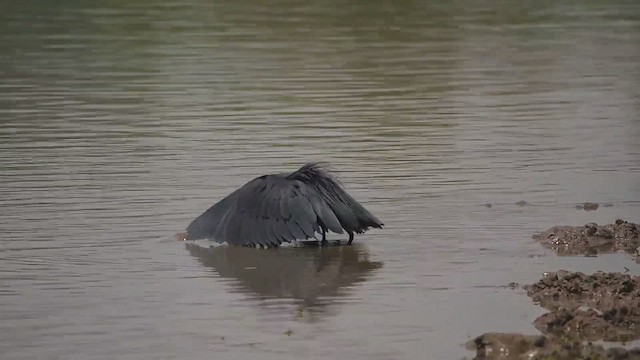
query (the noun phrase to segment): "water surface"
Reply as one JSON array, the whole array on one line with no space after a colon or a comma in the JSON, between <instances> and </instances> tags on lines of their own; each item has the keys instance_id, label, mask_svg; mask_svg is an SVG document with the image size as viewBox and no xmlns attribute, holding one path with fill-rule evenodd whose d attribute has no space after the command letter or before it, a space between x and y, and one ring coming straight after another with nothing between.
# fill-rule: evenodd
<instances>
[{"instance_id":1,"label":"water surface","mask_svg":"<svg viewBox=\"0 0 640 360\"><path fill-rule=\"evenodd\" d=\"M5 359L232 359L343 359L456 359L470 355L461 344L486 331L537 332L531 323L542 312L523 292L505 287L509 282L535 282L545 270L640 271L626 254L574 259L556 257L531 240L532 233L558 224L608 223L620 218L640 222L640 47L640 6L634 1L582 2L449 2L307 3L282 0L271 3L191 0L100 4L34 1L0 5L0 231L0 351ZM293 170L306 161L326 161L340 175L348 190L387 225L356 238L357 247L324 249L282 249L266 253L254 249L196 248L175 241L173 236L210 205L257 175ZM587 201L614 204L591 212L575 210L575 205Z\"/></svg>"}]
</instances>

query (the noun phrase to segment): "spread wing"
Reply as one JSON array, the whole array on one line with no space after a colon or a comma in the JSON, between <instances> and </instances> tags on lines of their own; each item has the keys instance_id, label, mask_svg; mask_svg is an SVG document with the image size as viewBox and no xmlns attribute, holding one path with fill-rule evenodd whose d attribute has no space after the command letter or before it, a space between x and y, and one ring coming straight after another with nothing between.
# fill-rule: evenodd
<instances>
[{"instance_id":1,"label":"spread wing","mask_svg":"<svg viewBox=\"0 0 640 360\"><path fill-rule=\"evenodd\" d=\"M302 181L279 175L265 175L251 181L214 205L193 221L187 228L187 239L191 240L207 238L216 241L236 245L261 245L270 246L302 239L316 238L316 233L322 234L322 228L338 233L343 233L341 224L333 210L318 190Z\"/></svg>"}]
</instances>

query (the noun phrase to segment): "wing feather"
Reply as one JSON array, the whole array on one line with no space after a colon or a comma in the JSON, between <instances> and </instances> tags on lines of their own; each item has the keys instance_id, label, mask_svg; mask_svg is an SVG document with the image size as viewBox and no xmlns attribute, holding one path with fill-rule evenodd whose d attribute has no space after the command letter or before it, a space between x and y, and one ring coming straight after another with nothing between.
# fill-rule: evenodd
<instances>
[{"instance_id":1,"label":"wing feather","mask_svg":"<svg viewBox=\"0 0 640 360\"><path fill-rule=\"evenodd\" d=\"M244 217L240 216L240 235L236 241L241 244L261 245L266 247L271 246L276 246L280 244L280 240L269 235L269 222L267 214L272 199L270 193L274 184L262 178L256 178L252 187L248 187L248 192L241 197L240 202L242 205Z\"/></svg>"},{"instance_id":2,"label":"wing feather","mask_svg":"<svg viewBox=\"0 0 640 360\"><path fill-rule=\"evenodd\" d=\"M277 223L273 220L276 218L272 215L280 210L277 207L278 203L274 197L268 197L266 201L267 205L264 209L262 216L265 231L264 235L269 243L274 244L280 244L282 241L280 237L276 233L276 227Z\"/></svg>"},{"instance_id":3,"label":"wing feather","mask_svg":"<svg viewBox=\"0 0 640 360\"><path fill-rule=\"evenodd\" d=\"M263 201L257 203L255 207L255 211L252 211L250 218L246 222L251 222L255 225L251 226L243 226L246 234L244 238L246 242L251 244L270 245L268 241L268 237L266 233L266 224L264 224L264 220L261 215L264 208L268 203L268 201ZM258 232L257 229L265 229L262 233Z\"/></svg>"},{"instance_id":4,"label":"wing feather","mask_svg":"<svg viewBox=\"0 0 640 360\"><path fill-rule=\"evenodd\" d=\"M293 187L290 192L288 198L288 210L291 216L291 220L300 233L296 235L298 239L306 239L313 236L314 231L312 223L317 222L317 215L313 210L311 205L301 192L298 184L293 184ZM290 228L292 225L290 222L289 224Z\"/></svg>"},{"instance_id":5,"label":"wing feather","mask_svg":"<svg viewBox=\"0 0 640 360\"><path fill-rule=\"evenodd\" d=\"M284 185L278 189L278 192L274 191L274 196L277 196L277 207L278 211L273 214L276 220L275 234L280 238L284 239L289 242L296 240L296 236L291 232L287 223L288 222L287 199L287 189Z\"/></svg>"},{"instance_id":6,"label":"wing feather","mask_svg":"<svg viewBox=\"0 0 640 360\"><path fill-rule=\"evenodd\" d=\"M318 195L311 197L310 202L314 210L326 228L336 233L342 234L343 230L337 215L322 198Z\"/></svg>"}]
</instances>

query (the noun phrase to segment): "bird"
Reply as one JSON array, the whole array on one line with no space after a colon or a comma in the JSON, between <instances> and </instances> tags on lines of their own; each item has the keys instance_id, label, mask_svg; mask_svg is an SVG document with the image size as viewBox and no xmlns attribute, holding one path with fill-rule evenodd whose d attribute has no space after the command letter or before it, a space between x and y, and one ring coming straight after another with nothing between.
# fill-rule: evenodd
<instances>
[{"instance_id":1,"label":"bird","mask_svg":"<svg viewBox=\"0 0 640 360\"><path fill-rule=\"evenodd\" d=\"M347 245L351 245L354 239L354 233L362 234L371 228L382 228L384 224L345 191L339 179L322 164L309 161L293 172L264 175L254 178L213 205L193 220L182 234L182 241L206 239L230 245L272 247L277 247L282 244L311 239L322 246L329 245L325 234L330 231L339 234L346 232L349 236Z\"/></svg>"}]
</instances>

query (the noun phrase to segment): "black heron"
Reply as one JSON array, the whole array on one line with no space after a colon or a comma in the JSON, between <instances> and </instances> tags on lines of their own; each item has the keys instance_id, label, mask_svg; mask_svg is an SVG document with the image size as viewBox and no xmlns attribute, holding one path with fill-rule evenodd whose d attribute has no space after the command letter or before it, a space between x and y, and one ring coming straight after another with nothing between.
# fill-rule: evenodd
<instances>
[{"instance_id":1,"label":"black heron","mask_svg":"<svg viewBox=\"0 0 640 360\"><path fill-rule=\"evenodd\" d=\"M361 234L371 228L382 228L384 224L344 190L336 177L317 163L307 163L294 172L265 175L253 179L208 209L189 224L185 233L181 234L183 240L209 239L219 243L225 242L230 245L276 247L285 242L289 243L297 240L318 239L316 234L322 234L321 245L327 245L326 234L328 230L341 235L345 230L349 237L347 244L351 245L355 233Z\"/></svg>"}]
</instances>

